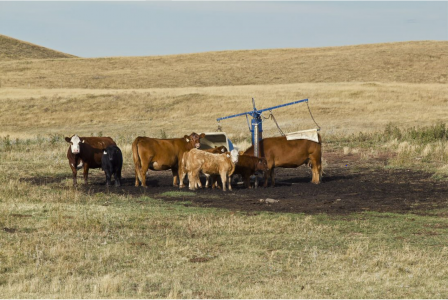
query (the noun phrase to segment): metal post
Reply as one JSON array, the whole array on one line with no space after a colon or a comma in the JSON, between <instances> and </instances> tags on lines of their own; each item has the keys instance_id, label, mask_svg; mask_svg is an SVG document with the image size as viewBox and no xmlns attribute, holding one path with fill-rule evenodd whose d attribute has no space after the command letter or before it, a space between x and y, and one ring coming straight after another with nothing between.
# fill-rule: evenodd
<instances>
[{"instance_id":1,"label":"metal post","mask_svg":"<svg viewBox=\"0 0 448 300\"><path fill-rule=\"evenodd\" d=\"M262 139L262 124L261 115L259 114L254 114L253 118L251 122L252 127L251 131L252 135L252 144L254 147L254 156L259 157L260 155L259 147L259 143Z\"/></svg>"},{"instance_id":2,"label":"metal post","mask_svg":"<svg viewBox=\"0 0 448 300\"><path fill-rule=\"evenodd\" d=\"M253 125L253 139L254 151L254 155L255 157L259 157L259 137L258 124L257 122L253 122L252 127ZM256 121L255 119L252 121Z\"/></svg>"},{"instance_id":3,"label":"metal post","mask_svg":"<svg viewBox=\"0 0 448 300\"><path fill-rule=\"evenodd\" d=\"M258 123L256 119L255 118L251 121L253 121L252 126L253 124L253 137L254 155L255 157L259 157L259 132ZM255 175L255 182L254 184L256 189L258 186L258 177L256 173ZM260 124L261 126L261 123Z\"/></svg>"}]
</instances>

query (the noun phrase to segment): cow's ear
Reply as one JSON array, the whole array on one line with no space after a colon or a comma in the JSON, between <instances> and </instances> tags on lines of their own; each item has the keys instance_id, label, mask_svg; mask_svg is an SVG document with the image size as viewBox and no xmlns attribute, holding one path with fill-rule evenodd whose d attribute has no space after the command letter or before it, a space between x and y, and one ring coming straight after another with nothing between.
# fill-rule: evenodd
<instances>
[{"instance_id":1,"label":"cow's ear","mask_svg":"<svg viewBox=\"0 0 448 300\"><path fill-rule=\"evenodd\" d=\"M229 158L230 158L230 154L227 153L226 157L227 156Z\"/></svg>"},{"instance_id":2,"label":"cow's ear","mask_svg":"<svg viewBox=\"0 0 448 300\"><path fill-rule=\"evenodd\" d=\"M222 147L221 152L223 152L224 154L225 150L224 147L223 149Z\"/></svg>"},{"instance_id":3,"label":"cow's ear","mask_svg":"<svg viewBox=\"0 0 448 300\"><path fill-rule=\"evenodd\" d=\"M185 139L187 143L190 141L188 137L186 135Z\"/></svg>"},{"instance_id":4,"label":"cow's ear","mask_svg":"<svg viewBox=\"0 0 448 300\"><path fill-rule=\"evenodd\" d=\"M71 138L67 137L65 137L65 141L68 141L66 142L71 143Z\"/></svg>"},{"instance_id":5,"label":"cow's ear","mask_svg":"<svg viewBox=\"0 0 448 300\"><path fill-rule=\"evenodd\" d=\"M85 143L85 140L82 140L82 143Z\"/></svg>"},{"instance_id":6,"label":"cow's ear","mask_svg":"<svg viewBox=\"0 0 448 300\"><path fill-rule=\"evenodd\" d=\"M200 136L200 138L204 138L205 137L205 133L201 133Z\"/></svg>"},{"instance_id":7,"label":"cow's ear","mask_svg":"<svg viewBox=\"0 0 448 300\"><path fill-rule=\"evenodd\" d=\"M107 153L108 152L104 151L103 154L107 155Z\"/></svg>"}]
</instances>

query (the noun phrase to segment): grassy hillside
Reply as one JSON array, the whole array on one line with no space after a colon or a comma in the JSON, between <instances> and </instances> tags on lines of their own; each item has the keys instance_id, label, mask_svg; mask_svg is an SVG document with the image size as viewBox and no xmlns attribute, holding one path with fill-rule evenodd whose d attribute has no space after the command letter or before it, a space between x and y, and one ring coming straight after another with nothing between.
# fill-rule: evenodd
<instances>
[{"instance_id":1,"label":"grassy hillside","mask_svg":"<svg viewBox=\"0 0 448 300\"><path fill-rule=\"evenodd\" d=\"M72 55L67 54L36 45L26 42L19 40L0 34L0 62L15 60L43 59L70 58L76 57Z\"/></svg>"},{"instance_id":2,"label":"grassy hillside","mask_svg":"<svg viewBox=\"0 0 448 300\"><path fill-rule=\"evenodd\" d=\"M389 43L338 47L291 49L233 51L214 52L180 55L144 57L122 57L87 59L53 60L36 60L6 61L0 62L0 80L3 87L77 88L124 89L191 87L286 84L301 83L360 82L448 83L448 42L422 41L416 42Z\"/></svg>"},{"instance_id":3,"label":"grassy hillside","mask_svg":"<svg viewBox=\"0 0 448 300\"><path fill-rule=\"evenodd\" d=\"M259 109L309 97L309 105L316 120L321 127L324 135L332 134L343 135L354 133L381 130L390 122L404 126L430 125L440 121L444 122L448 121L446 110L448 103L448 85L434 84L410 84L344 83L335 84L319 83L306 83L302 84L278 85L188 88L115 90L91 89L22 89L0 88L0 120L1 134L24 137L53 134L89 134L101 132L106 135L123 135L135 138L139 134L143 134L158 137L163 130L169 137L177 137L193 131L217 131L216 118L252 110L251 97L255 98ZM290 132L300 129L316 128L304 103L272 111L284 132ZM245 117L221 121L222 129L232 136L237 137L249 135ZM266 120L263 125L265 137L278 134L273 120Z\"/></svg>"}]
</instances>

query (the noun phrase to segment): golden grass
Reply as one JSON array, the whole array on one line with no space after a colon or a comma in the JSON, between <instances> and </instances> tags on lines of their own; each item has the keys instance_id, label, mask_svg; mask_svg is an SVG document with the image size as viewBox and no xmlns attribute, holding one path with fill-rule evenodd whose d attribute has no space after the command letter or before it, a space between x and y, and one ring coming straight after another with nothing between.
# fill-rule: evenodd
<instances>
[{"instance_id":1,"label":"golden grass","mask_svg":"<svg viewBox=\"0 0 448 300\"><path fill-rule=\"evenodd\" d=\"M439 267L444 265L448 256L448 249L445 244L448 225L443 218L423 216L369 213L338 217L279 214L262 214L251 216L236 212L188 207L145 197L135 198L124 195L83 193L66 185L66 162L64 156L65 144L40 145L34 141L25 148L4 153L11 156L0 161L0 236L0 294L6 298L441 298L448 292L446 284L448 269ZM62 182L35 185L18 179L51 175L60 177ZM7 160L23 168L13 170Z\"/></svg>"},{"instance_id":2,"label":"golden grass","mask_svg":"<svg viewBox=\"0 0 448 300\"><path fill-rule=\"evenodd\" d=\"M61 193L13 182L8 187L15 197L14 205L9 201L0 204L0 223L3 228L16 229L14 233L2 232L0 292L5 298L54 298L117 298L348 298L443 298L447 291L446 283L447 269L441 267L447 259L448 249L442 246L444 229L436 229L439 236L414 236L416 232L427 230L423 224L440 224L438 219L414 216L413 227L402 226L409 221L406 216L392 215L386 220L367 215L353 216L351 221L329 220L325 217L281 215L263 215L248 217L242 214L190 208L186 209L174 204L167 205L153 199L139 198L141 204L130 198L107 195L85 195L69 190ZM406 235L406 240L395 239Z\"/></svg>"},{"instance_id":3,"label":"golden grass","mask_svg":"<svg viewBox=\"0 0 448 300\"><path fill-rule=\"evenodd\" d=\"M231 51L212 52L192 54L145 57L119 57L84 59L63 59L0 61L1 86L6 87L56 88L123 89L162 88L251 85L272 85L279 84L329 82L397 82L420 83L448 83L448 42L421 41L413 42L392 43L336 47L290 49Z\"/></svg>"},{"instance_id":4,"label":"golden grass","mask_svg":"<svg viewBox=\"0 0 448 300\"><path fill-rule=\"evenodd\" d=\"M216 118L252 110L251 97L255 98L258 109L307 98L314 117L321 127L323 135L345 135L353 133L379 131L391 122L404 127L430 125L438 121L446 122L448 118L445 109L448 104L448 85L435 84L375 83L305 83L284 85L156 89L128 90L36 89L22 89L4 88L0 89L0 135L4 136L10 134L11 138L53 134L68 135L75 133L86 135L101 132L106 136L116 136L123 135L135 137L144 133L149 136L159 137L162 129L170 137L178 137L193 131L209 132L217 130ZM310 118L306 104L303 103L272 111L284 132L317 127ZM234 138L245 137L249 135L245 116L221 121L222 129ZM264 124L264 136L279 135L273 120L266 120Z\"/></svg>"}]
</instances>

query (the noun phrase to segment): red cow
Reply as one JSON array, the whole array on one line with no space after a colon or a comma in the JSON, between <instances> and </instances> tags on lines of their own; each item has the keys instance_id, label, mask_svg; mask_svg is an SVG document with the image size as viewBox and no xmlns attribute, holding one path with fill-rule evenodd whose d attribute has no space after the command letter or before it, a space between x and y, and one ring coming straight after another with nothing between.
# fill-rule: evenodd
<instances>
[{"instance_id":1,"label":"red cow","mask_svg":"<svg viewBox=\"0 0 448 300\"><path fill-rule=\"evenodd\" d=\"M290 168L296 168L303 164L308 163L312 169L312 183L318 184L321 182L322 174L322 162L321 137L319 134L318 137L319 143L312 141L303 139L291 140L287 140L285 136L279 137L275 137L265 138L260 141L260 156L266 158L267 162L268 170L265 174L264 188L268 186L268 178L270 177L272 181L272 186L275 186L274 171L275 167ZM253 145L244 152L245 155L254 155Z\"/></svg>"},{"instance_id":2,"label":"red cow","mask_svg":"<svg viewBox=\"0 0 448 300\"><path fill-rule=\"evenodd\" d=\"M142 186L146 187L146 173L148 169L158 171L171 169L173 176L173 185L177 186L178 182L179 172L184 152L200 147L200 138L206 137L204 133L199 135L193 132L191 135L186 135L182 138L168 139L158 139L146 137L137 137L132 144L132 149L135 168L135 186L139 186L139 179Z\"/></svg>"}]
</instances>

